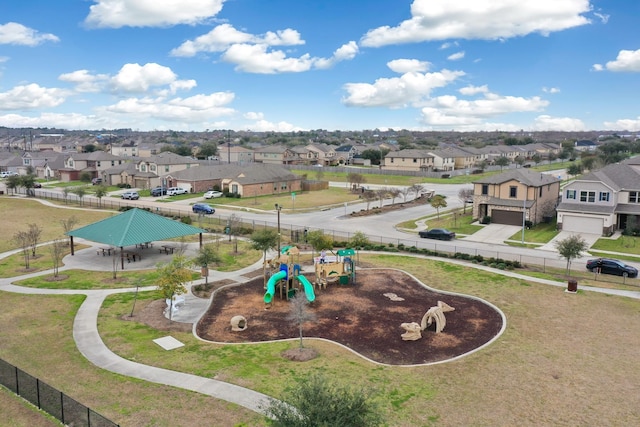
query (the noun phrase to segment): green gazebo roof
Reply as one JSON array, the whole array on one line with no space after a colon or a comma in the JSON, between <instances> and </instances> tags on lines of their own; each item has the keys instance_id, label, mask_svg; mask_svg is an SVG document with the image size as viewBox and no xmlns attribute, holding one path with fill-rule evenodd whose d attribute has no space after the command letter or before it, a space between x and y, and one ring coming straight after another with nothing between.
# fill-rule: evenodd
<instances>
[{"instance_id":1,"label":"green gazebo roof","mask_svg":"<svg viewBox=\"0 0 640 427\"><path fill-rule=\"evenodd\" d=\"M205 230L177 221L169 219L141 209L134 208L125 212L66 233L69 236L76 237L117 247L121 247L185 236L207 232Z\"/></svg>"}]
</instances>

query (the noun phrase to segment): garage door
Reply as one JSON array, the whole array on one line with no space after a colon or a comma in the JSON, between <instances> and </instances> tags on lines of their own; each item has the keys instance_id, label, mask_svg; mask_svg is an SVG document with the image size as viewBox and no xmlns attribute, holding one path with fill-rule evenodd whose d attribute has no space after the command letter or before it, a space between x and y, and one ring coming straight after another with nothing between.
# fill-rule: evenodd
<instances>
[{"instance_id":1,"label":"garage door","mask_svg":"<svg viewBox=\"0 0 640 427\"><path fill-rule=\"evenodd\" d=\"M491 222L497 224L518 225L522 226L523 217L522 212L513 211L499 210L494 209L491 213Z\"/></svg>"},{"instance_id":2,"label":"garage door","mask_svg":"<svg viewBox=\"0 0 640 427\"><path fill-rule=\"evenodd\" d=\"M565 215L563 216L562 231L580 232L585 233L602 234L603 226L603 219L601 218L586 217Z\"/></svg>"}]
</instances>

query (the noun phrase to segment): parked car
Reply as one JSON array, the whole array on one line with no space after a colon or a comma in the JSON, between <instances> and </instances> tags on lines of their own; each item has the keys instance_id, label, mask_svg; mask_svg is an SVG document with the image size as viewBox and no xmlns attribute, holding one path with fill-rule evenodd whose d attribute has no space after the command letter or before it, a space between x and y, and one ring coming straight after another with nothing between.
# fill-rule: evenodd
<instances>
[{"instance_id":1,"label":"parked car","mask_svg":"<svg viewBox=\"0 0 640 427\"><path fill-rule=\"evenodd\" d=\"M179 187L170 187L169 189L168 187L166 194L169 196L184 194L186 194L188 193L186 189Z\"/></svg>"},{"instance_id":2,"label":"parked car","mask_svg":"<svg viewBox=\"0 0 640 427\"><path fill-rule=\"evenodd\" d=\"M100 178L93 178L91 182L92 182L92 185L97 185L102 184L102 179Z\"/></svg>"},{"instance_id":3,"label":"parked car","mask_svg":"<svg viewBox=\"0 0 640 427\"><path fill-rule=\"evenodd\" d=\"M6 178L12 176L18 175L18 173L10 171L4 171L0 172L0 178Z\"/></svg>"},{"instance_id":4,"label":"parked car","mask_svg":"<svg viewBox=\"0 0 640 427\"><path fill-rule=\"evenodd\" d=\"M168 194L167 193L167 188L165 187L156 187L151 190L151 196L156 197L157 197Z\"/></svg>"},{"instance_id":5,"label":"parked car","mask_svg":"<svg viewBox=\"0 0 640 427\"><path fill-rule=\"evenodd\" d=\"M223 196L224 195L222 192L218 191L206 191L208 192L204 193L204 197L205 199L218 198Z\"/></svg>"},{"instance_id":6,"label":"parked car","mask_svg":"<svg viewBox=\"0 0 640 427\"><path fill-rule=\"evenodd\" d=\"M598 272L602 274L608 274L634 278L638 276L638 269L632 266L628 265L621 261L616 259L600 258L587 260L586 266L587 270L594 272Z\"/></svg>"},{"instance_id":7,"label":"parked car","mask_svg":"<svg viewBox=\"0 0 640 427\"><path fill-rule=\"evenodd\" d=\"M453 232L443 228L433 228L435 229L424 230L419 232L419 236L422 238L426 238L442 240L451 240L455 238L455 232Z\"/></svg>"},{"instance_id":8,"label":"parked car","mask_svg":"<svg viewBox=\"0 0 640 427\"><path fill-rule=\"evenodd\" d=\"M129 191L122 193L121 196L122 199L137 200L139 199L139 195L137 191Z\"/></svg>"},{"instance_id":9,"label":"parked car","mask_svg":"<svg viewBox=\"0 0 640 427\"><path fill-rule=\"evenodd\" d=\"M211 214L215 213L215 209L209 205L207 204L201 203L197 203L192 206L192 211L195 213Z\"/></svg>"},{"instance_id":10,"label":"parked car","mask_svg":"<svg viewBox=\"0 0 640 427\"><path fill-rule=\"evenodd\" d=\"M42 184L39 182L34 182L33 187L34 188L42 188Z\"/></svg>"}]
</instances>

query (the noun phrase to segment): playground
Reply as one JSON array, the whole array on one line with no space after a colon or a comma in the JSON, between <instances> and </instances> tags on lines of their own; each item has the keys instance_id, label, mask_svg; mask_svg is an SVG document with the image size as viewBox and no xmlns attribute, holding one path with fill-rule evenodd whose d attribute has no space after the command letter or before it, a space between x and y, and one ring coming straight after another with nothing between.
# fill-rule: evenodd
<instances>
[{"instance_id":1,"label":"playground","mask_svg":"<svg viewBox=\"0 0 640 427\"><path fill-rule=\"evenodd\" d=\"M373 361L391 365L409 365L441 362L471 352L492 340L502 329L503 321L499 312L487 303L461 295L449 295L427 287L402 271L390 269L359 269L355 281L337 280L315 286L313 300L308 308L317 315L317 321L304 323L304 338L322 338L336 342ZM265 277L257 277L243 284L220 289L215 294L211 305L197 326L197 334L205 340L228 343L260 342L285 339L298 338L298 327L286 317L290 314L290 304L283 293L281 299L274 287L271 291L269 304L265 304ZM409 322L419 323L429 309L438 305L438 301L442 301L455 310L446 313L446 325L440 333L436 333L434 323L421 332L422 338L412 341L403 340L402 335L405 331L400 325ZM243 331L232 331L230 320L235 316L241 316L247 321ZM318 268L315 272L294 272L298 275L307 277L305 283L315 283L318 278ZM313 341L306 341L306 346L313 347Z\"/></svg>"}]
</instances>

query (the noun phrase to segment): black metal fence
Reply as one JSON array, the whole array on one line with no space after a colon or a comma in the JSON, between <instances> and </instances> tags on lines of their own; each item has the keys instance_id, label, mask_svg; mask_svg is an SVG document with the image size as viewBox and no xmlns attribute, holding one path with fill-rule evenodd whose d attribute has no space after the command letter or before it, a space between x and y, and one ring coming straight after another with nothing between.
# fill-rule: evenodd
<instances>
[{"instance_id":1,"label":"black metal fence","mask_svg":"<svg viewBox=\"0 0 640 427\"><path fill-rule=\"evenodd\" d=\"M0 359L0 384L31 403L38 408L48 413L66 425L77 427L116 427L120 426L77 401L4 360Z\"/></svg>"}]
</instances>

